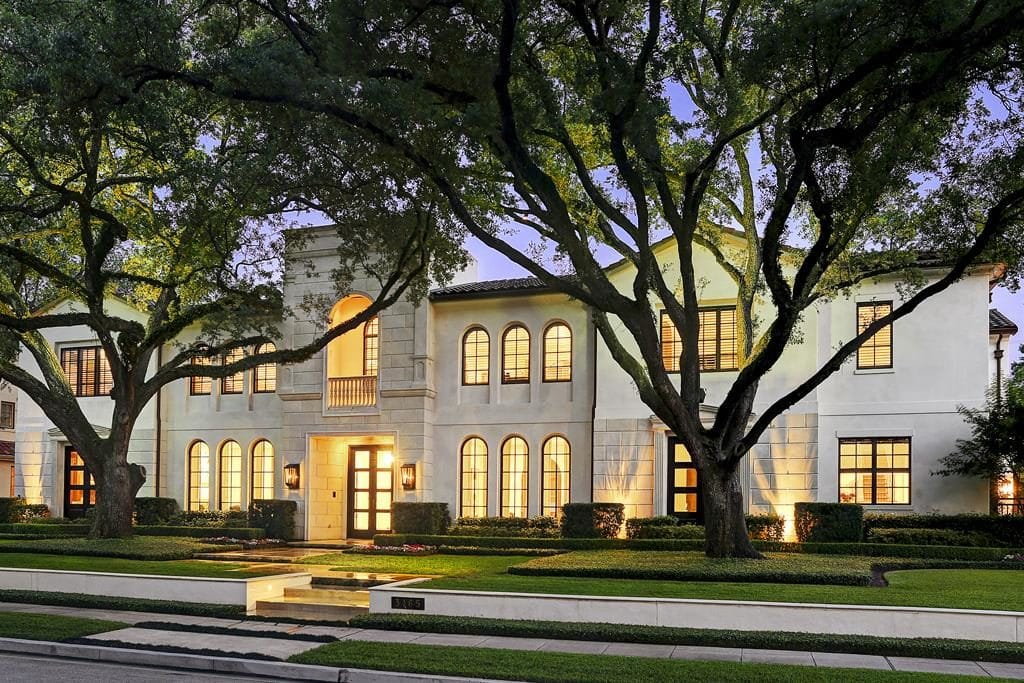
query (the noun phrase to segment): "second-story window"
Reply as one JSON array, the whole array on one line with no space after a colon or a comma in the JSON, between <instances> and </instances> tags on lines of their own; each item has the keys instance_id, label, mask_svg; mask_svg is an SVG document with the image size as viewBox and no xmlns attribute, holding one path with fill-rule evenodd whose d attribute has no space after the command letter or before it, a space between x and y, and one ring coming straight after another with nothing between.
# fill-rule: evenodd
<instances>
[{"instance_id":1,"label":"second-story window","mask_svg":"<svg viewBox=\"0 0 1024 683\"><path fill-rule=\"evenodd\" d=\"M379 318L375 316L364 325L363 336L363 376L376 376L378 372L379 362Z\"/></svg>"},{"instance_id":2,"label":"second-story window","mask_svg":"<svg viewBox=\"0 0 1024 683\"><path fill-rule=\"evenodd\" d=\"M893 347L892 324L883 327L861 345L857 352L857 369L885 369L893 367ZM858 334L862 333L869 325L892 312L892 301L881 301L879 302L865 302L857 304L857 330Z\"/></svg>"},{"instance_id":3,"label":"second-story window","mask_svg":"<svg viewBox=\"0 0 1024 683\"><path fill-rule=\"evenodd\" d=\"M255 393L274 393L276 390L276 372L277 368L275 363L267 363L256 366L253 371L253 387L252 391ZM257 355L276 351L276 347L272 342L268 342L255 347L255 354Z\"/></svg>"},{"instance_id":4,"label":"second-story window","mask_svg":"<svg viewBox=\"0 0 1024 683\"><path fill-rule=\"evenodd\" d=\"M13 430L15 427L15 402L2 401L4 402L0 402L0 429Z\"/></svg>"},{"instance_id":5,"label":"second-story window","mask_svg":"<svg viewBox=\"0 0 1024 683\"><path fill-rule=\"evenodd\" d=\"M515 325L505 331L502 342L502 384L528 383L530 372L530 336L528 330L520 325Z\"/></svg>"},{"instance_id":6,"label":"second-story window","mask_svg":"<svg viewBox=\"0 0 1024 683\"><path fill-rule=\"evenodd\" d=\"M700 372L732 371L738 369L737 324L735 307L709 307L699 309L698 356ZM680 359L683 348L681 337L667 312L662 310L660 324L662 357L665 369L670 372L678 372Z\"/></svg>"},{"instance_id":7,"label":"second-story window","mask_svg":"<svg viewBox=\"0 0 1024 683\"><path fill-rule=\"evenodd\" d=\"M240 371L233 374L226 376L221 379L221 394L243 394L244 372ZM244 349L240 348L234 348L224 355L223 361L225 365L238 362L243 359L245 354Z\"/></svg>"},{"instance_id":8,"label":"second-story window","mask_svg":"<svg viewBox=\"0 0 1024 683\"><path fill-rule=\"evenodd\" d=\"M572 369L572 334L570 328L565 323L553 323L547 327L544 333L543 344L543 382L566 382L571 381Z\"/></svg>"},{"instance_id":9,"label":"second-story window","mask_svg":"<svg viewBox=\"0 0 1024 683\"><path fill-rule=\"evenodd\" d=\"M74 396L80 397L101 396L109 395L112 389L113 382L110 367L103 350L100 346L66 348L61 350L61 365Z\"/></svg>"},{"instance_id":10,"label":"second-story window","mask_svg":"<svg viewBox=\"0 0 1024 683\"><path fill-rule=\"evenodd\" d=\"M479 327L468 330L463 337L463 344L462 385L487 385L489 381L489 335L484 329Z\"/></svg>"},{"instance_id":11,"label":"second-story window","mask_svg":"<svg viewBox=\"0 0 1024 683\"><path fill-rule=\"evenodd\" d=\"M212 377L192 376L189 379L189 391L190 395L208 395L212 393ZM204 356L197 356L192 359L191 363L195 366L208 366L212 364L211 358Z\"/></svg>"}]
</instances>

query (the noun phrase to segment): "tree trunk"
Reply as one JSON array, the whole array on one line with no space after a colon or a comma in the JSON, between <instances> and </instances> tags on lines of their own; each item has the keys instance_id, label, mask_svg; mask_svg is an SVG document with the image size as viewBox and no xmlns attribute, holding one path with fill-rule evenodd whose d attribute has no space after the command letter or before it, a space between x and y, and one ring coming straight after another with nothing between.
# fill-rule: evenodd
<instances>
[{"instance_id":1,"label":"tree trunk","mask_svg":"<svg viewBox=\"0 0 1024 683\"><path fill-rule=\"evenodd\" d=\"M746 525L741 484L736 465L721 465L716 462L702 469L702 500L704 507L705 529L705 552L708 557L726 557L763 559L763 555L755 549L750 541Z\"/></svg>"},{"instance_id":2,"label":"tree trunk","mask_svg":"<svg viewBox=\"0 0 1024 683\"><path fill-rule=\"evenodd\" d=\"M146 479L145 469L137 464L127 462L127 441L119 448L114 444L115 451L108 454L104 461L103 467L96 470L94 474L97 486L97 497L96 514L90 534L93 538L121 538L131 536L134 510L134 498Z\"/></svg>"}]
</instances>

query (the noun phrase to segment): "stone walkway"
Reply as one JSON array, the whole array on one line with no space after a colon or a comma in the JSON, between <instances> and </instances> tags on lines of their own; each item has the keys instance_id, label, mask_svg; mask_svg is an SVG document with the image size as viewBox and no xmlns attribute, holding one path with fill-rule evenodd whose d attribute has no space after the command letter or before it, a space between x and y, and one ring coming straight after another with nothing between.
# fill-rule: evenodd
<instances>
[{"instance_id":1,"label":"stone walkway","mask_svg":"<svg viewBox=\"0 0 1024 683\"><path fill-rule=\"evenodd\" d=\"M1024 664L1006 664L952 660L815 652L583 641L554 639L501 637L377 630L179 615L72 608L16 603L0 603L0 612L18 611L113 620L133 625L143 622L161 622L206 627L215 627L237 631L237 635L139 628L126 628L88 637L99 644L104 641L208 650L215 649L228 653L243 654L256 652L283 659L294 654L318 647L321 643L306 640L261 637L259 632L273 631L284 634L328 635L339 639L438 646L454 646L661 658L785 664L807 666L942 673L1023 680Z\"/></svg>"}]
</instances>

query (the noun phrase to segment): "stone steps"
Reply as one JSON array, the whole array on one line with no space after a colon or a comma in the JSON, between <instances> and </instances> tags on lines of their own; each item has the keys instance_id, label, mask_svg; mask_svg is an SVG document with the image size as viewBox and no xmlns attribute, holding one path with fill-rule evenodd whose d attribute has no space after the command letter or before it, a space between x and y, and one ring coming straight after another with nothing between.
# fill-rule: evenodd
<instances>
[{"instance_id":1,"label":"stone steps","mask_svg":"<svg viewBox=\"0 0 1024 683\"><path fill-rule=\"evenodd\" d=\"M264 616L286 616L291 618L339 621L345 621L354 616L367 613L369 608L369 595L367 591L356 588L334 587L294 587L286 589L283 597L257 601L253 614Z\"/></svg>"}]
</instances>

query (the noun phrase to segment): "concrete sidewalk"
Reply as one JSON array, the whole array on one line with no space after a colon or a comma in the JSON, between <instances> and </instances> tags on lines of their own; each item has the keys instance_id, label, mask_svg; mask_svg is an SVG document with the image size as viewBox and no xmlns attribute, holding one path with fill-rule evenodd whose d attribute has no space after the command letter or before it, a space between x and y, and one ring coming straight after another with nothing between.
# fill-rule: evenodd
<instances>
[{"instance_id":1,"label":"concrete sidewalk","mask_svg":"<svg viewBox=\"0 0 1024 683\"><path fill-rule=\"evenodd\" d=\"M629 643L615 643L556 639L504 637L393 631L150 613L59 607L18 603L0 603L0 611L17 611L105 619L131 624L146 622L166 622L195 626L197 631L171 631L132 627L95 635L86 639L97 644L122 642L144 647L169 647L202 650L216 650L237 655L257 652L281 659L317 647L322 643L291 637L302 634L328 636L343 640L440 646L453 646L677 659L785 664L816 667L854 668L911 672L926 672L1024 680L1024 664L1013 664L836 653ZM201 632L202 627L229 629L238 634L214 634ZM271 630L287 637L270 638L260 635Z\"/></svg>"}]
</instances>

